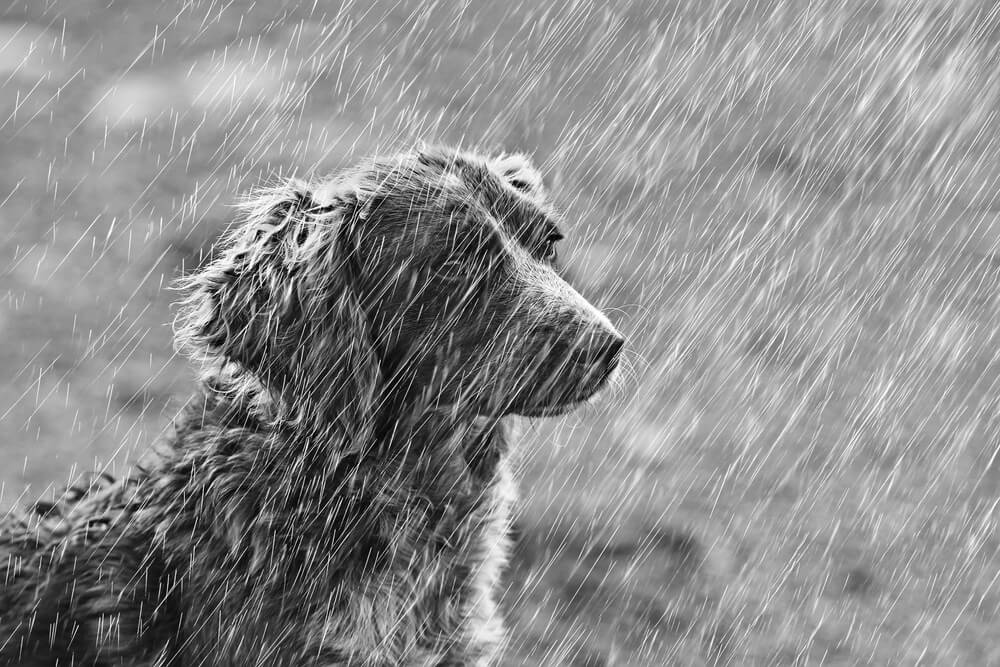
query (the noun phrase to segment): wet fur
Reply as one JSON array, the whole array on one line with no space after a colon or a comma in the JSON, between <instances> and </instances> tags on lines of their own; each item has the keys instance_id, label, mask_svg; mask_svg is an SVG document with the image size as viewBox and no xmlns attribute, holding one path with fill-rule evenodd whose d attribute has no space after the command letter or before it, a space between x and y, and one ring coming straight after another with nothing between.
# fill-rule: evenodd
<instances>
[{"instance_id":1,"label":"wet fur","mask_svg":"<svg viewBox=\"0 0 1000 667\"><path fill-rule=\"evenodd\" d=\"M494 598L507 549L508 516L514 493L508 462L507 415L560 413L597 391L613 367L621 337L547 265L532 234L557 222L535 170L520 156L485 157L446 149L424 149L365 164L314 186L295 182L257 195L247 203L241 223L223 240L217 259L186 280L177 340L205 369L196 396L188 402L153 464L119 480L99 475L0 525L0 665L486 665L495 659L504 637ZM487 329L500 326L505 337L487 340ZM442 239L462 239L442 255Z\"/></svg>"}]
</instances>

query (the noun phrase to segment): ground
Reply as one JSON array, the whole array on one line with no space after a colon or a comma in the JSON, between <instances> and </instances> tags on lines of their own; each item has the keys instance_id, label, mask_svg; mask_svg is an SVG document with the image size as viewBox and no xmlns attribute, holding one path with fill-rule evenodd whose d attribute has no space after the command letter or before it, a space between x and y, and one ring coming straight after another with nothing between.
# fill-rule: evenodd
<instances>
[{"instance_id":1,"label":"ground","mask_svg":"<svg viewBox=\"0 0 1000 667\"><path fill-rule=\"evenodd\" d=\"M239 193L282 176L327 173L363 155L424 139L533 153L573 224L564 254L571 277L630 337L624 372L602 402L564 420L528 424L519 449L522 490L515 553L503 602L512 628L509 665L1000 665L995 619L1000 613L998 316L1000 312L1000 156L1000 12L992 2L969 0L576 1L543 3L193 0L183 3L110 0L15 0L0 8L0 501L4 508L48 492L88 467L117 471L145 454L185 396L193 374L171 348L172 279L194 266L230 219Z\"/></svg>"}]
</instances>

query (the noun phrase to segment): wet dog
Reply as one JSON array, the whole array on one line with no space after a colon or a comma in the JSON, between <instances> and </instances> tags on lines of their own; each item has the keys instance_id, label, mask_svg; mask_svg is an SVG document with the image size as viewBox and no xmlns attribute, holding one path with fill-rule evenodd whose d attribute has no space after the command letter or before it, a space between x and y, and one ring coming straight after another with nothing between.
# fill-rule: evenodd
<instances>
[{"instance_id":1,"label":"wet dog","mask_svg":"<svg viewBox=\"0 0 1000 667\"><path fill-rule=\"evenodd\" d=\"M253 196L211 263L187 278L177 331L179 345L203 366L197 397L186 405L156 462L121 480L98 476L2 524L0 537L0 665L490 665L502 644L503 632L494 597L506 555L509 509L514 496L505 423L510 415L547 416L567 412L602 389L617 363L624 339L602 314L565 282L554 267L562 225L537 172L522 155L491 157L445 148L427 148L366 162L329 180L313 184L294 182Z\"/></svg>"}]
</instances>

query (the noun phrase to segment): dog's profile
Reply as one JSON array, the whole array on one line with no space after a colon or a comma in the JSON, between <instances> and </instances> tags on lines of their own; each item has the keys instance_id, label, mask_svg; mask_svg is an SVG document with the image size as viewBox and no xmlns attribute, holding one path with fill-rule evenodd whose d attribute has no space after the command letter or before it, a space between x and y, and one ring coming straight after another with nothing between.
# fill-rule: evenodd
<instances>
[{"instance_id":1,"label":"dog's profile","mask_svg":"<svg viewBox=\"0 0 1000 667\"><path fill-rule=\"evenodd\" d=\"M156 461L120 480L99 475L0 524L0 665L242 665L487 665L495 659L504 635L493 597L505 558L509 507L513 498L505 421L510 415L543 416L562 414L598 392L616 365L624 340L606 318L566 283L552 266L561 225L534 167L520 154L489 157L447 148L426 148L373 160L315 185L295 182L253 196L211 262L184 280L185 296L176 326L179 344L204 367L198 394L185 406Z\"/></svg>"}]
</instances>

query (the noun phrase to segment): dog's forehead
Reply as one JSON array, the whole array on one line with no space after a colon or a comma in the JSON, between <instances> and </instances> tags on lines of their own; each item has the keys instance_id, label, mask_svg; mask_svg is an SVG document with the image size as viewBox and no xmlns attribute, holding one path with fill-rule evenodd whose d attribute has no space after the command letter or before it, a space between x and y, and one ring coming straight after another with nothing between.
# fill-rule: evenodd
<instances>
[{"instance_id":1,"label":"dog's forehead","mask_svg":"<svg viewBox=\"0 0 1000 667\"><path fill-rule=\"evenodd\" d=\"M520 154L504 155L494 158L453 153L424 159L439 170L437 181L445 195L477 201L490 212L490 224L519 238L528 235L559 233L563 218L549 201L544 191L540 175L526 156Z\"/></svg>"},{"instance_id":2,"label":"dog's forehead","mask_svg":"<svg viewBox=\"0 0 1000 667\"><path fill-rule=\"evenodd\" d=\"M401 154L389 159L375 160L356 183L360 202L365 202L366 213L362 217L386 232L394 230L401 243L415 243L421 247L451 247L462 235L472 239L499 234L526 245L551 235L560 235L561 216L549 202L541 187L540 178L526 157L517 155L494 158L448 149L431 149Z\"/></svg>"},{"instance_id":3,"label":"dog's forehead","mask_svg":"<svg viewBox=\"0 0 1000 667\"><path fill-rule=\"evenodd\" d=\"M490 156L444 148L433 148L417 152L414 157L421 166L436 171L442 178L452 182L457 178L475 190L493 190L499 188L513 188L522 193L539 199L544 198L544 188L541 175L526 155L518 153Z\"/></svg>"}]
</instances>

